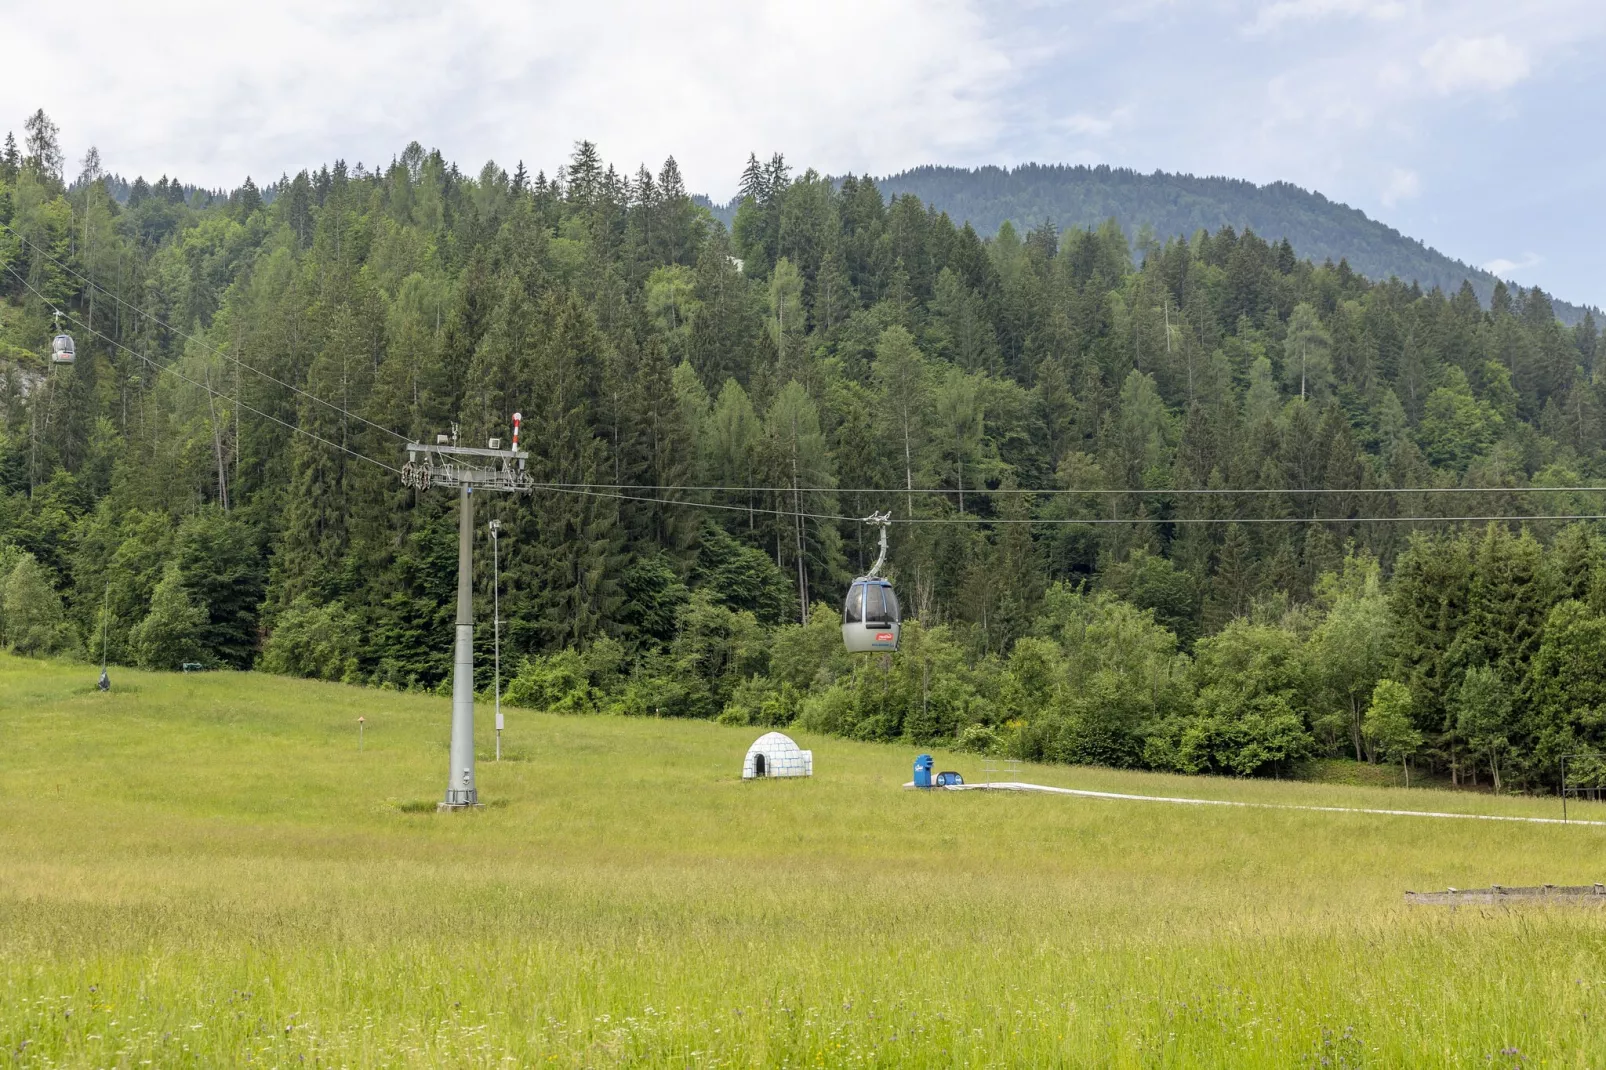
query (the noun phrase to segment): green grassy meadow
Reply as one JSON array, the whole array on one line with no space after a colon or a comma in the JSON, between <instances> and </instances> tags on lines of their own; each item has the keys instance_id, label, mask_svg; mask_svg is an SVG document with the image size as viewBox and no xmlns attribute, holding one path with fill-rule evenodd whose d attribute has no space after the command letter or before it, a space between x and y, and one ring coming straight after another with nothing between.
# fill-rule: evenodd
<instances>
[{"instance_id":1,"label":"green grassy meadow","mask_svg":"<svg viewBox=\"0 0 1606 1070\"><path fill-rule=\"evenodd\" d=\"M430 809L445 783L448 700L244 674L155 675L114 669L111 695L94 692L95 668L0 657L0 1064L27 1066L832 1066L1606 1066L1606 913L1589 907L1435 908L1405 906L1405 889L1606 881L1606 829L1179 806L1039 796L901 791L916 749L797 735L816 754L813 780L741 783L740 762L757 730L687 722L546 716L510 708L502 763L492 763L489 709L481 708L480 812L438 815ZM1556 816L1556 801L1370 787L1178 777L1045 766L1022 774L1044 784L1200 797ZM980 774L976 758L939 754L938 767ZM366 748L357 750L357 716L367 717Z\"/></svg>"}]
</instances>

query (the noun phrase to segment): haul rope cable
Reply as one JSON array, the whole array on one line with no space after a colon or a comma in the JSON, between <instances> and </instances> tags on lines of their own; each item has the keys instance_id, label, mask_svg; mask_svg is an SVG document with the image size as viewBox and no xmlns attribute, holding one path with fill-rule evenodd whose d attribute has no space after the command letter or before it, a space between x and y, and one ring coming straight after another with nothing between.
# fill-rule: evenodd
<instances>
[{"instance_id":1,"label":"haul rope cable","mask_svg":"<svg viewBox=\"0 0 1606 1070\"><path fill-rule=\"evenodd\" d=\"M187 376L174 367L160 364L152 358L136 351L95 329L70 313L63 313L64 317L82 327L85 331L124 352L143 361L159 372L169 373L217 398L234 402L244 409L318 442L379 466L398 475L401 470L390 465L267 413ZM49 307L55 310L55 305L14 269L7 265L7 270Z\"/></svg>"},{"instance_id":2,"label":"haul rope cable","mask_svg":"<svg viewBox=\"0 0 1606 1070\"><path fill-rule=\"evenodd\" d=\"M705 509L803 518L808 519L851 522L861 521L866 518L843 515L806 512L796 509L780 509L756 506L731 505L621 494L607 491L589 489L582 486L565 486L534 483L530 489L534 492L547 491L555 493ZM779 488L778 491L790 492L790 488Z\"/></svg>"},{"instance_id":3,"label":"haul rope cable","mask_svg":"<svg viewBox=\"0 0 1606 1070\"><path fill-rule=\"evenodd\" d=\"M1088 518L912 517L891 520L898 524L1028 525L1207 524L1420 523L1606 520L1606 514L1562 514L1552 515L1400 516L1229 518L1172 517ZM531 489L646 503L856 523L860 517L755 506L732 505L611 492L641 489L693 493L798 493L945 495L961 493L953 488L861 488L691 486L551 482L532 485ZM1575 493L1606 492L1606 487L1532 487L1456 488L1223 488L1143 489L1004 488L972 490L974 496L1014 495L1228 495L1502 493ZM110 345L219 398L305 436L394 473L399 469L265 412L164 365L97 330L71 313L63 313L9 264L6 270L46 305ZM403 440L407 437L271 375L208 343L173 327L54 258L2 221L0 225L49 261L127 308L236 365L368 426Z\"/></svg>"},{"instance_id":4,"label":"haul rope cable","mask_svg":"<svg viewBox=\"0 0 1606 1070\"><path fill-rule=\"evenodd\" d=\"M1606 493L1606 486L1524 487L1290 488L1188 488L1166 489L1140 488L1023 488L967 489L962 493L983 496L1009 495L1194 496L1262 495L1425 494L1475 493L1488 494L1513 493ZM841 487L814 486L784 487L700 485L666 485L550 482L537 485L546 488L645 490L672 492L763 493L819 492L843 494L906 495L954 495L961 493L957 488Z\"/></svg>"},{"instance_id":5,"label":"haul rope cable","mask_svg":"<svg viewBox=\"0 0 1606 1070\"><path fill-rule=\"evenodd\" d=\"M1606 493L1606 486L1552 487L1514 487L1224 488L999 488L972 492L991 495L1204 496L1250 495L1453 494ZM252 373L373 428L405 441L409 437L284 381L195 336L174 327L56 258L6 223L0 221L0 226L47 260L124 307ZM948 495L960 493L956 488L870 488L686 486L674 485L549 483L539 485L546 489L601 489L739 493L782 492L825 492L861 494Z\"/></svg>"},{"instance_id":6,"label":"haul rope cable","mask_svg":"<svg viewBox=\"0 0 1606 1070\"><path fill-rule=\"evenodd\" d=\"M1104 525L1157 523L1180 524L1271 524L1401 522L1424 523L1531 521L1581 521L1606 520L1606 513L1526 516L1496 515L1469 516L1216 518L988 518L984 517L908 518L890 520L894 524L1047 525ZM685 507L844 522L860 522L863 518L839 514L812 513L800 510L700 502L613 492L602 488L632 489L624 484L534 484L531 490ZM114 347L217 398L237 403L244 409L313 440L399 475L400 469L265 412L187 376L174 367L164 365L93 328L69 312L62 315L83 327L87 332ZM55 306L9 264L6 269L39 299L55 310ZM783 493L804 488L739 488L748 491ZM705 487L684 489L706 491L732 488Z\"/></svg>"},{"instance_id":7,"label":"haul rope cable","mask_svg":"<svg viewBox=\"0 0 1606 1070\"><path fill-rule=\"evenodd\" d=\"M1523 520L1606 520L1606 513L1537 516L1387 517L1187 518L1003 518L965 517L892 519L895 524L972 524L1108 525L1143 523L1196 524L1260 524L1402 522L1477 522ZM800 510L701 502L613 492L613 488L632 489L625 484L533 484L531 490L676 506L843 522L860 522L863 518L839 514L814 513ZM88 333L164 372L226 401L234 400L244 409L323 444L398 474L400 470L390 465L241 402L135 350L93 328L68 312L62 315L83 327ZM8 264L7 270L38 298L54 310L54 304ZM740 488L783 493L804 488ZM730 488L684 488L706 491Z\"/></svg>"},{"instance_id":8,"label":"haul rope cable","mask_svg":"<svg viewBox=\"0 0 1606 1070\"><path fill-rule=\"evenodd\" d=\"M124 299L90 278L58 260L6 223L0 221L0 227L10 232L21 242L29 246L39 255L131 311L137 316L146 318L187 341L193 342L212 353L297 394L326 406L349 418L406 442L409 437L359 415L303 389L286 382L201 339L173 327L155 315ZM92 328L85 325L85 329L95 333Z\"/></svg>"},{"instance_id":9,"label":"haul rope cable","mask_svg":"<svg viewBox=\"0 0 1606 1070\"><path fill-rule=\"evenodd\" d=\"M975 517L893 518L891 524L961 524L982 525L1005 524L1048 525L1187 524L1413 523L1540 521L1589 521L1606 520L1606 514L1565 514L1555 515L1410 516L1231 518L1015 518ZM834 514L804 512L799 510L741 506L626 494L589 488L582 485L564 486L535 483L531 490L649 503L737 512L755 512L769 515L798 516L807 519L859 522L866 518ZM765 488L785 493L791 488Z\"/></svg>"},{"instance_id":10,"label":"haul rope cable","mask_svg":"<svg viewBox=\"0 0 1606 1070\"><path fill-rule=\"evenodd\" d=\"M1287 488L1001 488L971 491L979 495L1215 496L1240 495L1448 494L1606 493L1606 486L1556 487L1525 487ZM363 424L407 442L408 437L261 370L209 342L174 327L53 256L8 224L0 221L0 226L37 254L120 305L252 373ZM538 483L537 489L594 489L737 493L831 492L847 494L953 495L962 493L955 488L915 488L747 487L574 483ZM1500 517L1436 517L1428 518L1344 518L1391 520L1421 519L1440 520L1472 520L1505 519ZM113 341L84 323L85 329L128 352L127 347ZM12 274L48 304L47 300L12 269ZM1594 515L1551 519L1595 519ZM799 515L793 510L773 511L789 515ZM217 397L227 396L212 390Z\"/></svg>"}]
</instances>

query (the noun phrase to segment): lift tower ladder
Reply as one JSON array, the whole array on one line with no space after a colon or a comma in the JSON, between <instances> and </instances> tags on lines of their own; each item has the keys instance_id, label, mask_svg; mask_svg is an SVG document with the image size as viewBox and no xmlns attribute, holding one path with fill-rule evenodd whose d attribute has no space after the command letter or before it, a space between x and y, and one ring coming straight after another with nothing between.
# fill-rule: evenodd
<instances>
[{"instance_id":1,"label":"lift tower ladder","mask_svg":"<svg viewBox=\"0 0 1606 1070\"><path fill-rule=\"evenodd\" d=\"M438 809L453 810L479 805L475 777L473 649L472 552L474 531L472 494L476 490L521 492L531 490L531 480L525 468L529 453L518 450L521 415L514 413L512 449L502 449L500 439L490 439L487 448L458 446L454 436L439 435L435 444L409 443L406 448L408 459L400 472L403 485L425 492L433 487L458 488L459 508L458 587L452 697L452 726L447 790Z\"/></svg>"}]
</instances>

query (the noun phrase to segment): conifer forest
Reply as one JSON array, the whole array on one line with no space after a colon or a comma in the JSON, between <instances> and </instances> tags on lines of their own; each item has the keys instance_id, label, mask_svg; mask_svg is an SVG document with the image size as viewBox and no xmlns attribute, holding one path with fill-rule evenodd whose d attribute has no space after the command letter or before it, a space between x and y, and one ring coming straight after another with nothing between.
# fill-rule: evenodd
<instances>
[{"instance_id":1,"label":"conifer forest","mask_svg":"<svg viewBox=\"0 0 1606 1070\"><path fill-rule=\"evenodd\" d=\"M517 411L535 490L478 501L476 679L492 691L493 556L484 521L497 518L503 701L549 711L721 719L1045 760L1237 775L1288 775L1310 758L1346 758L1483 788L1554 791L1562 756L1606 749L1606 462L1599 332L1591 316L1567 328L1540 289L1443 292L1302 259L1290 245L1230 229L1157 239L1116 224L1060 231L1050 222L982 234L907 194L888 203L872 180L752 160L729 229L689 195L675 162L620 171L587 142L550 174L489 164L471 173L414 143L379 168L339 163L224 192L106 175L94 155L69 168L51 120L38 112L0 158L0 638L17 653L155 668L251 669L408 691L449 687L457 563L456 495L401 485L408 441L507 439ZM906 618L897 655L848 656L840 636L842 594L877 557L877 529L857 518L892 512L889 566ZM58 328L77 342L73 365L49 360Z\"/></svg>"}]
</instances>

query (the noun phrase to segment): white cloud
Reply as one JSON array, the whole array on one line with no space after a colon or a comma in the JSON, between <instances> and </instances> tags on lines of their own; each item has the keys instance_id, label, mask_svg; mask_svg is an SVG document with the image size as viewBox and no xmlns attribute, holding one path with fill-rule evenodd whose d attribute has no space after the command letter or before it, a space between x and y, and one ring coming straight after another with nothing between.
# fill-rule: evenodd
<instances>
[{"instance_id":1,"label":"white cloud","mask_svg":"<svg viewBox=\"0 0 1606 1070\"><path fill-rule=\"evenodd\" d=\"M1419 195L1421 184L1418 174L1414 170L1396 168L1391 173L1388 181L1381 191L1380 198L1384 206L1392 208L1402 201L1412 199Z\"/></svg>"},{"instance_id":2,"label":"white cloud","mask_svg":"<svg viewBox=\"0 0 1606 1070\"><path fill-rule=\"evenodd\" d=\"M1505 258L1496 258L1481 265L1484 270L1504 278L1511 278L1514 273L1524 272L1541 265L1544 261L1543 257L1533 252L1528 252L1519 260L1513 260Z\"/></svg>"},{"instance_id":3,"label":"white cloud","mask_svg":"<svg viewBox=\"0 0 1606 1070\"><path fill-rule=\"evenodd\" d=\"M1594 61L1606 40L1606 4L1598 0L994 0L686 0L286 0L246 7L191 0L82 0L78 5L0 0L6 67L0 82L0 136L41 105L61 124L72 168L92 142L113 171L231 186L249 172L260 182L338 158L381 165L414 138L474 172L486 158L553 171L581 137L598 141L603 157L627 167L676 155L693 189L729 196L749 152L782 151L795 166L886 173L922 163L1082 162L1295 182L1372 213L1451 252L1528 248L1550 233L1543 273L1587 258L1569 227L1588 215L1602 170L1574 136L1606 114L1606 77ZM1554 202L1520 218L1486 213L1490 189L1530 188ZM1553 154L1537 142L1566 137Z\"/></svg>"},{"instance_id":4,"label":"white cloud","mask_svg":"<svg viewBox=\"0 0 1606 1070\"><path fill-rule=\"evenodd\" d=\"M1097 138L1106 136L1116 129L1127 117L1127 109L1120 108L1103 115L1078 112L1062 118L1058 125L1066 132L1074 135Z\"/></svg>"},{"instance_id":5,"label":"white cloud","mask_svg":"<svg viewBox=\"0 0 1606 1070\"><path fill-rule=\"evenodd\" d=\"M481 0L381 4L371 0L283 0L265 7L161 0L139 5L93 0L72 10L48 3L6 16L17 0L0 0L0 18L8 25L7 76L0 85L0 116L15 124L40 105L57 118L74 159L93 141L113 171L181 174L188 181L233 185L250 172L260 180L337 157L383 163L414 137L475 169L486 157L552 170L580 137L598 141L604 157L628 165L677 155L693 187L729 193L750 150L834 170L893 169L970 150L991 138L1000 124L1000 91L1017 72L972 0L820 0L804 9L781 0L709 0L693 5L633 0L521 3Z\"/></svg>"},{"instance_id":6,"label":"white cloud","mask_svg":"<svg viewBox=\"0 0 1606 1070\"><path fill-rule=\"evenodd\" d=\"M1420 63L1434 89L1445 94L1466 90L1497 91L1507 89L1528 77L1531 71L1530 57L1525 49L1513 43L1502 33L1488 36L1443 39L1436 42L1421 54Z\"/></svg>"},{"instance_id":7,"label":"white cloud","mask_svg":"<svg viewBox=\"0 0 1606 1070\"><path fill-rule=\"evenodd\" d=\"M1400 0L1278 0L1260 8L1246 30L1251 33L1263 33L1278 29L1287 24L1339 17L1365 19L1375 21L1391 21L1405 17L1408 6Z\"/></svg>"}]
</instances>

